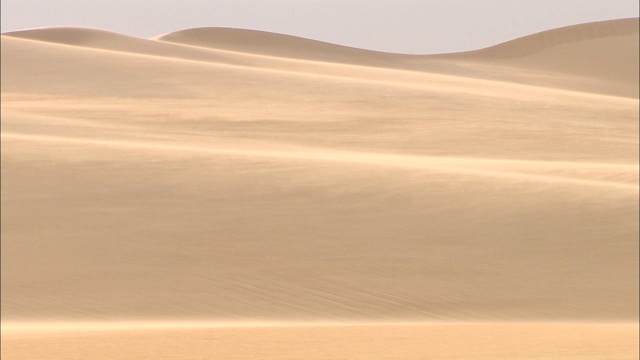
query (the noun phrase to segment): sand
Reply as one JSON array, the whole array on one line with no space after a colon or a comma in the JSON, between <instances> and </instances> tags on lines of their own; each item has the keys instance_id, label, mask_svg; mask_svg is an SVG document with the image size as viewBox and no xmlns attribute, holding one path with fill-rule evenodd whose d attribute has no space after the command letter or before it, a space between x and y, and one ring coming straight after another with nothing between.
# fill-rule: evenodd
<instances>
[{"instance_id":1,"label":"sand","mask_svg":"<svg viewBox=\"0 0 640 360\"><path fill-rule=\"evenodd\" d=\"M638 18L563 27L467 53L423 56L379 53L277 34L235 29L189 29L147 40L85 28L45 28L2 34L2 358L155 358L164 344L169 358L293 358L451 358L550 358L634 358L638 341ZM184 322L199 321L214 327L179 327ZM158 327L109 327L124 322ZM210 336L225 344L203 341Z\"/></svg>"},{"instance_id":2,"label":"sand","mask_svg":"<svg viewBox=\"0 0 640 360\"><path fill-rule=\"evenodd\" d=\"M67 328L63 331L15 331L2 338L2 357L12 359L84 360L89 359L121 360L128 359L298 359L322 360L331 359L360 360L413 359L542 359L549 360L572 359L635 359L638 353L638 326L629 324L505 323L447 323L423 325L411 324L307 325L279 325L215 326L179 324L156 324L154 329L111 326Z\"/></svg>"}]
</instances>

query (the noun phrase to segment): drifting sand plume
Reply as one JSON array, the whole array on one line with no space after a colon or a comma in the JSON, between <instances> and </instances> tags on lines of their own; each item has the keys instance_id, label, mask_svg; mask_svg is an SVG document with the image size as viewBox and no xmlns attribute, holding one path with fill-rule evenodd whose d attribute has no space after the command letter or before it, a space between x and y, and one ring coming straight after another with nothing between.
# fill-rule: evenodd
<instances>
[{"instance_id":1,"label":"drifting sand plume","mask_svg":"<svg viewBox=\"0 0 640 360\"><path fill-rule=\"evenodd\" d=\"M228 29L194 29L145 40L93 29L57 28L30 30L2 35L2 318L5 323L88 320L335 321L638 321L638 103L637 99L638 19L628 19L561 28L470 53L427 56L383 54L274 34Z\"/></svg>"}]
</instances>

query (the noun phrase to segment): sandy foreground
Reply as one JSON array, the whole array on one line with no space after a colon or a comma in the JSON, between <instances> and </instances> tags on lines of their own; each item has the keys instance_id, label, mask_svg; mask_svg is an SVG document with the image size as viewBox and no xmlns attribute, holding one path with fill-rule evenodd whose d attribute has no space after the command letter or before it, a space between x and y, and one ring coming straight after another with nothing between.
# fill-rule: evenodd
<instances>
[{"instance_id":1,"label":"sandy foreground","mask_svg":"<svg viewBox=\"0 0 640 360\"><path fill-rule=\"evenodd\" d=\"M251 358L384 359L534 358L625 359L638 357L638 18L563 27L467 53L422 56L379 53L277 34L235 29L191 29L147 39L82 28L45 28L2 34L2 357L9 359ZM225 326L194 325L187 322L207 320Z\"/></svg>"},{"instance_id":2,"label":"sandy foreground","mask_svg":"<svg viewBox=\"0 0 640 360\"><path fill-rule=\"evenodd\" d=\"M146 324L157 329L136 329L136 324L128 324L132 329L114 329L107 326L79 329L68 328L64 331L30 330L17 331L2 337L2 357L13 359L203 359L443 359L636 359L638 355L638 324L578 324L544 323L457 324L397 325L262 325L203 327L167 323L169 324Z\"/></svg>"}]
</instances>

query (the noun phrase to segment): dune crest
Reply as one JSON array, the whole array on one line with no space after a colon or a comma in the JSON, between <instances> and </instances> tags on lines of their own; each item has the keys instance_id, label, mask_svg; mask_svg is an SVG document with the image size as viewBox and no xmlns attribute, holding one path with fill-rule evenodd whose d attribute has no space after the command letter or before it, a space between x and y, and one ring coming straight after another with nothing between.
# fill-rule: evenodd
<instances>
[{"instance_id":1,"label":"dune crest","mask_svg":"<svg viewBox=\"0 0 640 360\"><path fill-rule=\"evenodd\" d=\"M502 57L507 58L527 56L539 52L544 51L550 48L582 41L588 41L594 39L637 35L639 31L639 18L627 18L629 19L612 20L583 24L574 25L545 31L512 40L486 48L468 52L456 53L460 55L464 54L491 57ZM633 54L630 50L628 54Z\"/></svg>"},{"instance_id":2,"label":"dune crest","mask_svg":"<svg viewBox=\"0 0 640 360\"><path fill-rule=\"evenodd\" d=\"M387 53L353 48L292 36L261 31L226 28L198 28L179 31L159 36L150 40L117 34L102 30L64 27L35 29L5 33L1 37L27 40L92 49L115 51L125 54L154 56L164 58L283 69L305 67L294 61L307 61L406 70L509 82L635 98L638 98L638 18L633 18L576 25L545 31L479 50L459 53L431 55L412 55Z\"/></svg>"},{"instance_id":3,"label":"dune crest","mask_svg":"<svg viewBox=\"0 0 640 360\"><path fill-rule=\"evenodd\" d=\"M114 44L123 42L134 41L138 38L104 30L78 27L46 27L44 28L39 28L3 33L3 36L55 43L76 46L91 46L102 43L112 43Z\"/></svg>"},{"instance_id":4,"label":"dune crest","mask_svg":"<svg viewBox=\"0 0 640 360\"><path fill-rule=\"evenodd\" d=\"M576 25L545 31L483 49L467 52L436 55L414 55L392 54L345 47L291 36L258 31L222 28L201 28L185 30L159 36L156 40L194 46L274 56L405 69L423 71L441 71L447 73L460 73L460 69L453 70L432 61L439 59L472 61L472 72L466 64L467 75L513 81L512 70L504 71L486 66L514 66L552 74L577 76L595 81L587 80L576 86L561 84L567 80L519 78L514 81L534 83L544 86L554 85L574 89L583 89L597 92L598 88L606 88L605 93L634 97L638 97L638 17ZM605 85L598 87L599 82Z\"/></svg>"},{"instance_id":5,"label":"dune crest","mask_svg":"<svg viewBox=\"0 0 640 360\"><path fill-rule=\"evenodd\" d=\"M534 34L487 48L474 51L436 56L443 59L468 61L481 66L493 66L497 76L507 76L495 68L506 67L511 72L517 72L514 68L526 69L543 72L556 77L571 76L577 80L584 79L585 90L596 89L613 94L637 98L639 78L638 65L639 61L639 18L631 18L570 26Z\"/></svg>"},{"instance_id":6,"label":"dune crest","mask_svg":"<svg viewBox=\"0 0 640 360\"><path fill-rule=\"evenodd\" d=\"M400 54L387 53L338 45L300 37L263 31L231 28L213 28L198 28L183 30L162 35L153 39L160 41L202 47L283 57L290 57L304 59L339 61L356 58L366 58L370 61L374 59L389 59Z\"/></svg>"}]
</instances>

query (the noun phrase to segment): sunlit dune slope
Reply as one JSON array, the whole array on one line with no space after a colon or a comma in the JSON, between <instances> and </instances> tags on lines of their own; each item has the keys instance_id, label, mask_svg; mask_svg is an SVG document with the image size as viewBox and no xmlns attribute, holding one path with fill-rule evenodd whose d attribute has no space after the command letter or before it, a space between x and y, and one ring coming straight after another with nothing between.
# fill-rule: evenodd
<instances>
[{"instance_id":1,"label":"sunlit dune slope","mask_svg":"<svg viewBox=\"0 0 640 360\"><path fill-rule=\"evenodd\" d=\"M513 41L513 54L528 46L535 51L504 59L479 52L444 56L411 56L375 53L273 34L223 29L189 30L146 40L90 29L64 28L41 29L2 34L2 321L59 319L342 320L583 320L634 321L638 315L638 111L637 84L628 81L638 72L626 66L593 74L588 66L567 69L568 53L606 64L627 63L639 51L629 42L639 34L625 30L638 19L596 23L588 29L614 29L604 37L573 27L582 35L567 42L566 28ZM509 42L486 52L509 53ZM609 57L606 52L584 54L587 49L613 49Z\"/></svg>"}]
</instances>

